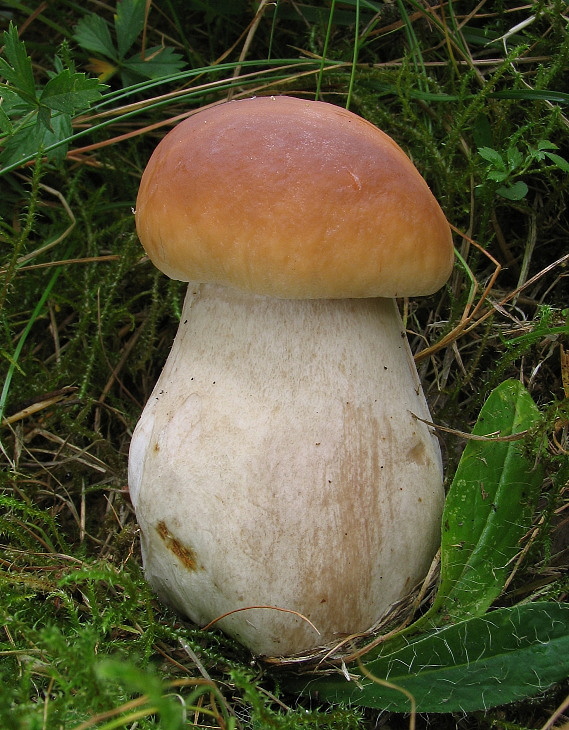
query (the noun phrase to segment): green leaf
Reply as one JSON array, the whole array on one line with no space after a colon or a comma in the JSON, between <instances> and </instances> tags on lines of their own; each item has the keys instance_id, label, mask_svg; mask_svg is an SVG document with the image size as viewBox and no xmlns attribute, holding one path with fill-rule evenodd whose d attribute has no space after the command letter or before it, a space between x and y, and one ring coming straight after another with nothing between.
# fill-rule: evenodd
<instances>
[{"instance_id":1,"label":"green leaf","mask_svg":"<svg viewBox=\"0 0 569 730\"><path fill-rule=\"evenodd\" d=\"M37 111L37 122L39 126L42 126L50 132L53 132L51 121L52 114L50 109L44 106L40 106Z\"/></svg>"},{"instance_id":2,"label":"green leaf","mask_svg":"<svg viewBox=\"0 0 569 730\"><path fill-rule=\"evenodd\" d=\"M503 170L497 170L493 169L495 170L490 170L487 174L487 178L496 182L502 182L510 176L510 172Z\"/></svg>"},{"instance_id":3,"label":"green leaf","mask_svg":"<svg viewBox=\"0 0 569 730\"><path fill-rule=\"evenodd\" d=\"M501 170L506 170L506 165L503 159L501 154L496 150L488 147L479 147L478 150L478 154L484 159L490 162L497 168Z\"/></svg>"},{"instance_id":4,"label":"green leaf","mask_svg":"<svg viewBox=\"0 0 569 730\"><path fill-rule=\"evenodd\" d=\"M23 126L3 143L3 148L0 153L0 166L6 167L12 164L21 162L35 156L40 150L57 143L71 136L72 132L71 120L68 115L58 113L49 115L48 127L45 118L40 125L40 116L37 116L35 122ZM49 153L48 158L52 160L60 160L64 158L67 151L67 144L61 144ZM42 108L42 113L49 112L49 110Z\"/></svg>"},{"instance_id":5,"label":"green leaf","mask_svg":"<svg viewBox=\"0 0 569 730\"><path fill-rule=\"evenodd\" d=\"M408 712L411 708L407 692L414 697L417 712L445 713L484 710L523 699L538 694L556 682L564 680L569 673L569 606L551 602L544 602L494 610L483 617L473 618L424 635L391 653L386 642L381 656L365 664L365 670L379 681L361 675L349 683L343 676L319 678L295 682L293 688L330 702L343 702L397 712ZM399 690L381 684L382 680L397 686Z\"/></svg>"},{"instance_id":6,"label":"green leaf","mask_svg":"<svg viewBox=\"0 0 569 730\"><path fill-rule=\"evenodd\" d=\"M497 193L501 196L509 200L515 201L523 199L528 193L528 188L527 184L522 181L518 181L509 186L503 186L497 189Z\"/></svg>"},{"instance_id":7,"label":"green leaf","mask_svg":"<svg viewBox=\"0 0 569 730\"><path fill-rule=\"evenodd\" d=\"M483 614L501 592L520 548L520 541L530 526L542 481L542 469L524 449L524 441L470 440L465 448L447 497L443 517L441 557L441 579L434 605L426 616L434 623L454 621ZM519 381L507 380L491 392L480 413L472 434L480 436L497 433L503 438L540 424L540 414L530 395Z\"/></svg>"},{"instance_id":8,"label":"green leaf","mask_svg":"<svg viewBox=\"0 0 569 730\"><path fill-rule=\"evenodd\" d=\"M91 52L100 54L115 61L118 60L117 53L112 40L109 27L107 23L102 17L92 13L82 18L76 26L73 36L77 43L86 50Z\"/></svg>"},{"instance_id":9,"label":"green leaf","mask_svg":"<svg viewBox=\"0 0 569 730\"><path fill-rule=\"evenodd\" d=\"M13 126L9 117L4 109L4 105L0 101L0 132L7 134L13 134Z\"/></svg>"},{"instance_id":10,"label":"green leaf","mask_svg":"<svg viewBox=\"0 0 569 730\"><path fill-rule=\"evenodd\" d=\"M553 143L548 140L540 140L537 144L537 149L540 150L547 150L558 149L558 146L554 143Z\"/></svg>"},{"instance_id":11,"label":"green leaf","mask_svg":"<svg viewBox=\"0 0 569 730\"><path fill-rule=\"evenodd\" d=\"M145 19L145 8L146 4L145 0L121 0L117 5L115 20L115 26L118 48L119 59L123 59L137 38L143 31Z\"/></svg>"},{"instance_id":12,"label":"green leaf","mask_svg":"<svg viewBox=\"0 0 569 730\"><path fill-rule=\"evenodd\" d=\"M41 104L52 110L72 115L78 111L82 111L88 108L91 103L101 98L101 89L105 87L95 78L88 78L84 73L72 73L68 70L63 70L56 76L50 79L46 84L41 94L40 99Z\"/></svg>"},{"instance_id":13,"label":"green leaf","mask_svg":"<svg viewBox=\"0 0 569 730\"><path fill-rule=\"evenodd\" d=\"M569 172L569 162L562 157L556 154L549 152L544 152L545 156L551 160L558 168L565 172Z\"/></svg>"},{"instance_id":14,"label":"green leaf","mask_svg":"<svg viewBox=\"0 0 569 730\"><path fill-rule=\"evenodd\" d=\"M506 152L508 163L510 170L514 170L522 165L523 161L523 156L521 152L515 147L509 147Z\"/></svg>"},{"instance_id":15,"label":"green leaf","mask_svg":"<svg viewBox=\"0 0 569 730\"><path fill-rule=\"evenodd\" d=\"M25 100L22 99L15 90L8 87L3 87L1 93L0 105L7 116L11 118L24 116L28 113L33 113L37 108L35 103L32 105Z\"/></svg>"},{"instance_id":16,"label":"green leaf","mask_svg":"<svg viewBox=\"0 0 569 730\"><path fill-rule=\"evenodd\" d=\"M17 29L11 22L9 29L3 33L4 47L4 54L6 59L0 57L0 74L19 91L34 100L36 96L36 89L31 60L27 54L25 44L19 40Z\"/></svg>"},{"instance_id":17,"label":"green leaf","mask_svg":"<svg viewBox=\"0 0 569 730\"><path fill-rule=\"evenodd\" d=\"M141 77L153 79L165 77L179 72L186 65L182 58L171 47L158 47L148 48L143 59L139 56L134 56L123 63L123 71L130 72L135 75L136 80L140 80Z\"/></svg>"}]
</instances>

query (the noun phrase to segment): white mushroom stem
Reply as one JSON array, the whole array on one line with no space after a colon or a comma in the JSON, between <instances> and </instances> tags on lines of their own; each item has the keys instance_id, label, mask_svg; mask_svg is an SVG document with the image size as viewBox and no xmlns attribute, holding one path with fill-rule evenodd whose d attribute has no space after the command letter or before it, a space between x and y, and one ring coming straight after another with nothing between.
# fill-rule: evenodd
<instances>
[{"instance_id":1,"label":"white mushroom stem","mask_svg":"<svg viewBox=\"0 0 569 730\"><path fill-rule=\"evenodd\" d=\"M431 430L414 416L431 420L395 302L389 299L284 300L252 295L214 285L190 285L173 348L133 436L129 464L130 491L140 525L146 576L161 597L201 626L235 609L267 605L304 615L318 630L295 614L257 607L231 614L217 625L259 655L289 655L342 639L344 635L369 629L393 603L408 593L425 575L438 546L443 496L439 446Z\"/></svg>"}]
</instances>

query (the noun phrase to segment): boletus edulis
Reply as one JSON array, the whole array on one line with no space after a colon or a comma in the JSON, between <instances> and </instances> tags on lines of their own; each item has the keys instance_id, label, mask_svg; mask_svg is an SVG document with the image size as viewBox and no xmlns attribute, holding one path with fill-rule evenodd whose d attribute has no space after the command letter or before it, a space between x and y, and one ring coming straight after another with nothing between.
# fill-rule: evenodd
<instances>
[{"instance_id":1,"label":"boletus edulis","mask_svg":"<svg viewBox=\"0 0 569 730\"><path fill-rule=\"evenodd\" d=\"M342 640L345 635L366 631L425 576L439 543L443 496L441 459L437 439L425 422L431 419L394 298L432 294L446 282L454 262L450 228L436 200L412 162L389 136L353 113L330 104L287 97L266 97L228 102L196 113L175 127L158 145L144 171L136 204L136 230L149 257L166 275L189 283L179 329L163 371L133 434L129 460L129 489L140 527L145 575L160 597L200 626L228 613L217 625L258 655L286 656Z\"/></svg>"}]
</instances>

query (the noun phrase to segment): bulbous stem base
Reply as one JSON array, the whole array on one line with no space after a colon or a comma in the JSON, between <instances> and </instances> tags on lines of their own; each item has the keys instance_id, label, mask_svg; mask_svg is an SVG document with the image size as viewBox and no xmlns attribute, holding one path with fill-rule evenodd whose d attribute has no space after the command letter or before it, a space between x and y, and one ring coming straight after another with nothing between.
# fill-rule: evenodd
<instances>
[{"instance_id":1,"label":"bulbous stem base","mask_svg":"<svg viewBox=\"0 0 569 730\"><path fill-rule=\"evenodd\" d=\"M235 609L264 605L296 612L307 618L269 608L253 608L228 615L217 625L259 655L288 655L340 640L344 635L366 630L425 576L439 543L443 495L439 445L430 429L413 416L431 420L396 306L393 300L281 300L245 294L213 285L189 287L177 336L163 371L133 435L129 463L129 487L141 530L145 574L161 597L201 626Z\"/></svg>"}]
</instances>

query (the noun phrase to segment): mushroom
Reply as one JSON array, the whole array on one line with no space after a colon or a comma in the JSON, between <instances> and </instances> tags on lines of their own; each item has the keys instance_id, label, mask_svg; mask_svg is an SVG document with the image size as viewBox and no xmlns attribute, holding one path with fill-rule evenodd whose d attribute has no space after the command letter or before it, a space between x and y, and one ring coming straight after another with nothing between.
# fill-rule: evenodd
<instances>
[{"instance_id":1,"label":"mushroom","mask_svg":"<svg viewBox=\"0 0 569 730\"><path fill-rule=\"evenodd\" d=\"M129 489L139 524L145 576L161 598L200 626L213 621L257 655L286 656L311 650L368 629L424 578L439 544L443 495L440 450L434 433L425 422L431 418L394 298L432 294L444 284L452 268L453 250L449 225L429 188L407 156L391 138L357 115L327 103L287 97L265 97L228 102L196 113L175 127L157 146L143 174L136 205L137 233L152 262L171 278L190 281L178 331L165 367L134 431L129 458Z\"/></svg>"}]
</instances>

